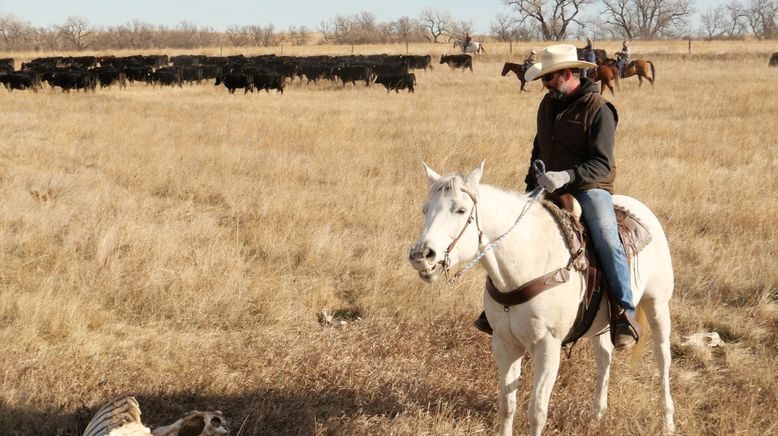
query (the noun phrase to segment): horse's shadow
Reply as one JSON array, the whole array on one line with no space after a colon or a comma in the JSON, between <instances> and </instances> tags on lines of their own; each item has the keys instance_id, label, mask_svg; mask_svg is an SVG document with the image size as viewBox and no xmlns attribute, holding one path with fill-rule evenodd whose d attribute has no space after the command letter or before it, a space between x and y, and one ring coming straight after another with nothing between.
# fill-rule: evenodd
<instances>
[{"instance_id":1,"label":"horse's shadow","mask_svg":"<svg viewBox=\"0 0 778 436\"><path fill-rule=\"evenodd\" d=\"M336 419L340 420L360 416L378 416L392 418L410 409L417 410L421 407L433 416L443 409L448 416L471 416L475 413L487 416L494 412L494 404L472 389L463 388L443 392L414 383L413 391L417 396L400 398L395 394L377 395L347 388L315 394L262 390L239 396L204 395L186 392L160 396L134 395L140 405L143 423L151 428L172 423L191 410L221 410L227 418L232 435L307 435L321 433L321 425ZM0 403L0 434L6 436L80 436L101 404L91 409L83 405L74 412L66 412L61 408L35 409L15 409Z\"/></svg>"}]
</instances>

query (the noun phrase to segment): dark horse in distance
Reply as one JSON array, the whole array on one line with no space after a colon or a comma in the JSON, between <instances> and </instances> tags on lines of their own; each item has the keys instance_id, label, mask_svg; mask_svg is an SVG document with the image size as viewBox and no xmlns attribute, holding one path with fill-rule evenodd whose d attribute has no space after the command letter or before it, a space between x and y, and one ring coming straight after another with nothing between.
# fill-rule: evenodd
<instances>
[{"instance_id":1,"label":"dark horse in distance","mask_svg":"<svg viewBox=\"0 0 778 436\"><path fill-rule=\"evenodd\" d=\"M525 89L526 80L524 76L526 71L523 64L521 64L506 62L501 73L501 76L506 76L510 72L514 72L520 81L521 83L520 92L529 91Z\"/></svg>"}]
</instances>

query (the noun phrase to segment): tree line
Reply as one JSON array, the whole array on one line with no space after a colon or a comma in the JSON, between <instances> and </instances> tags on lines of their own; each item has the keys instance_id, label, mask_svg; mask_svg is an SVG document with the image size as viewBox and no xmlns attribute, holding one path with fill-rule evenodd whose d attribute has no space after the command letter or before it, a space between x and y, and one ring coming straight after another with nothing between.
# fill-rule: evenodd
<instances>
[{"instance_id":1,"label":"tree line","mask_svg":"<svg viewBox=\"0 0 778 436\"><path fill-rule=\"evenodd\" d=\"M38 27L12 15L0 15L0 48L7 50L42 50L46 51L167 48L190 49L209 46L256 47L276 47L281 45L332 44L352 45L427 42L444 43L474 31L472 21L456 18L447 10L425 8L415 17L403 16L393 21L379 21L373 13L365 11L352 15L339 15L321 21L317 27L293 26L283 30L276 29L274 24L229 26L223 31L185 21L171 27L132 20L119 26L96 27L82 17L72 16L60 24ZM700 23L695 30L689 22L696 11L692 0L501 0L507 11L497 15L485 35L504 42L534 40L550 41L591 37L598 39L645 39L678 38L735 39L749 37L760 39L778 38L778 0L737 0L700 12Z\"/></svg>"}]
</instances>

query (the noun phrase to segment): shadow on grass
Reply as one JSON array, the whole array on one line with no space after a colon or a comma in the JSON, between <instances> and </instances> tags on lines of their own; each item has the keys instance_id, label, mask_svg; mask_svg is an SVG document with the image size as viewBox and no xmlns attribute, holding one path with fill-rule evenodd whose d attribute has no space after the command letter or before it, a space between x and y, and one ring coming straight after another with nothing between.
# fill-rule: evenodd
<instances>
[{"instance_id":1,"label":"shadow on grass","mask_svg":"<svg viewBox=\"0 0 778 436\"><path fill-rule=\"evenodd\" d=\"M317 425L342 421L346 422L360 418L383 417L392 418L403 412L425 410L432 416L436 415L438 410L445 410L447 416L472 416L476 414L489 414L495 404L485 402L474 392L465 388L456 391L425 394L415 398L407 398L401 402L395 395L372 392L368 394L344 388L332 393L294 393L266 390L243 396L206 396L195 393L185 393L157 396L135 395L140 405L143 423L151 428L172 423L188 411L195 410L221 410L227 416L232 435L309 435L317 433ZM91 410L83 405L73 413L54 408L45 410L14 409L0 403L0 436L80 436L93 415L103 403ZM106 398L104 404L112 398Z\"/></svg>"}]
</instances>

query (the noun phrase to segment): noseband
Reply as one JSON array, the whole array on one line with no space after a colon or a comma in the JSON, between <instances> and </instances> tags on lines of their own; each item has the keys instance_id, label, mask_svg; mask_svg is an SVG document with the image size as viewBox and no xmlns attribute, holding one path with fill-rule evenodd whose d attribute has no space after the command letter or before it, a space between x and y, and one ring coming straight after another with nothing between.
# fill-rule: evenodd
<instances>
[{"instance_id":1,"label":"noseband","mask_svg":"<svg viewBox=\"0 0 778 436\"><path fill-rule=\"evenodd\" d=\"M473 191L465 187L460 189L469 196L473 202L473 206L471 209L470 215L459 233L452 241L446 249L443 260L438 263L442 266L448 282L453 283L463 271L461 271L454 276L453 281L449 276L450 259L449 255L468 227L473 222L475 222L478 233L478 246L481 247L483 234L478 219L477 204L478 206L477 195Z\"/></svg>"}]
</instances>

